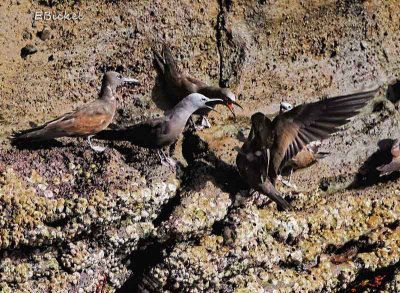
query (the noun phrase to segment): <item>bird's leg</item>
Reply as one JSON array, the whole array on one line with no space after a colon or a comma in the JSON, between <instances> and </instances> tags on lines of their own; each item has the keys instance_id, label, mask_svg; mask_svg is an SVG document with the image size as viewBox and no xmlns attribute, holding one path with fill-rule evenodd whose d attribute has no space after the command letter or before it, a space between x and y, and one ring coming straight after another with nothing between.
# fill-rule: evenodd
<instances>
[{"instance_id":1,"label":"bird's leg","mask_svg":"<svg viewBox=\"0 0 400 293\"><path fill-rule=\"evenodd\" d=\"M205 116L202 115L201 117L201 121L200 124L196 124L192 118L191 116L190 119L190 120L196 130L203 130L205 128L210 128L211 126L210 122L208 120Z\"/></svg>"},{"instance_id":2,"label":"bird's leg","mask_svg":"<svg viewBox=\"0 0 400 293\"><path fill-rule=\"evenodd\" d=\"M91 139L94 136L92 135L91 135L87 137L87 142L88 140L89 145L91 148L92 149L96 152L104 152L106 148L107 147L96 146L92 144Z\"/></svg>"},{"instance_id":3,"label":"bird's leg","mask_svg":"<svg viewBox=\"0 0 400 293\"><path fill-rule=\"evenodd\" d=\"M290 173L289 178L289 182L291 185L291 178L293 173L293 169L292 167Z\"/></svg>"},{"instance_id":4,"label":"bird's leg","mask_svg":"<svg viewBox=\"0 0 400 293\"><path fill-rule=\"evenodd\" d=\"M250 193L250 196L252 196L256 193L258 192L256 190L252 190Z\"/></svg>"},{"instance_id":5,"label":"bird's leg","mask_svg":"<svg viewBox=\"0 0 400 293\"><path fill-rule=\"evenodd\" d=\"M196 128L196 123L194 121L192 116L191 115L189 119L191 125L195 130Z\"/></svg>"},{"instance_id":6,"label":"bird's leg","mask_svg":"<svg viewBox=\"0 0 400 293\"><path fill-rule=\"evenodd\" d=\"M157 154L161 163L164 161L164 158L161 151L159 150L157 150Z\"/></svg>"},{"instance_id":7,"label":"bird's leg","mask_svg":"<svg viewBox=\"0 0 400 293\"><path fill-rule=\"evenodd\" d=\"M289 179L288 181L283 179L281 175L280 178L280 179L282 183L288 187L292 188L296 190L297 190L297 186L296 185L291 183L291 179L293 172L293 168L291 168L291 173L290 171Z\"/></svg>"}]
</instances>

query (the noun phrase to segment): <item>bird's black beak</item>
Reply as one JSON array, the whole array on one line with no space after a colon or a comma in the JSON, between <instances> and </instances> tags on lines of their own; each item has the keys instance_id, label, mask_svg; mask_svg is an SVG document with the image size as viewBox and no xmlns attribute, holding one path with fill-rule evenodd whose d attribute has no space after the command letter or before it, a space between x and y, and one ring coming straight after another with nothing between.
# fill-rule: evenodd
<instances>
[{"instance_id":1,"label":"bird's black beak","mask_svg":"<svg viewBox=\"0 0 400 293\"><path fill-rule=\"evenodd\" d=\"M215 110L212 106L208 105L209 103L214 106L224 101L221 99L209 99L206 103L206 108L207 108L218 113L218 114L222 114L219 111Z\"/></svg>"},{"instance_id":2,"label":"bird's black beak","mask_svg":"<svg viewBox=\"0 0 400 293\"><path fill-rule=\"evenodd\" d=\"M243 107L238 103L234 101L230 100L228 100L225 104L232 114L235 122L236 122L236 115L234 110L234 106L233 105L237 106L243 110Z\"/></svg>"}]
</instances>

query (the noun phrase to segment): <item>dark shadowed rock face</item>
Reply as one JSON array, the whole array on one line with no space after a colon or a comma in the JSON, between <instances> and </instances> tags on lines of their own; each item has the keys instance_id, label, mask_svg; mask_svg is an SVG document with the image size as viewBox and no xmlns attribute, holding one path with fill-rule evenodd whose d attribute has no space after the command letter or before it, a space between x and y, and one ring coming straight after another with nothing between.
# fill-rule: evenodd
<instances>
[{"instance_id":1,"label":"dark shadowed rock face","mask_svg":"<svg viewBox=\"0 0 400 293\"><path fill-rule=\"evenodd\" d=\"M399 26L400 3L393 1L197 1L159 2L97 1L10 1L0 4L0 125L0 292L112 292L121 288L120 292L323 292L400 291L399 257L400 237L400 203L399 173L380 178L376 167L389 162L390 154L384 143L400 137L399 90L400 61ZM102 73L107 70L116 70L141 80L142 86L118 91L118 109L114 128L160 115L151 99L155 76L152 66L152 47L160 48L163 41L168 42L181 69L210 84L230 86L246 110L238 112L237 124L233 123L228 111L221 107L221 117L214 113L209 117L214 128L196 133L186 132L172 153L180 162L176 172L159 165L157 156L153 152L134 147L126 143L110 143L103 154L94 154L82 140L72 139L21 149L12 148L6 139L12 131L27 128L30 123L40 124L97 97ZM280 100L298 104L378 85L382 85L379 94L358 116L320 147L331 154L307 169L296 171L291 178L298 190L290 189L278 183L278 188L295 208L290 212L278 212L274 203L258 208L259 196L250 197L235 168L236 146L240 146L237 133L248 134L251 114L256 111L272 114L277 111ZM84 18L76 22L32 22L30 12L48 9L80 13ZM21 51L28 43L38 51L21 59ZM51 29L51 36L44 41L40 37L45 28Z\"/></svg>"}]
</instances>

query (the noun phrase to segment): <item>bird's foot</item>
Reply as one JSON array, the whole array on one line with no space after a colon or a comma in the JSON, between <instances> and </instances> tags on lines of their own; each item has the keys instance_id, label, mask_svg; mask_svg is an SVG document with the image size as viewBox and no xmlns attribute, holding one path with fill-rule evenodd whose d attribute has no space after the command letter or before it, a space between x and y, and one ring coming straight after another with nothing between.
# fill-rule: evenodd
<instances>
[{"instance_id":1,"label":"bird's foot","mask_svg":"<svg viewBox=\"0 0 400 293\"><path fill-rule=\"evenodd\" d=\"M96 152L100 153L105 151L106 149L106 147L96 146L91 146L92 149Z\"/></svg>"},{"instance_id":2,"label":"bird's foot","mask_svg":"<svg viewBox=\"0 0 400 293\"><path fill-rule=\"evenodd\" d=\"M286 186L290 188L294 188L292 189L297 190L297 186L295 184L291 183L290 179L289 181L284 179L281 179L281 182Z\"/></svg>"},{"instance_id":3,"label":"bird's foot","mask_svg":"<svg viewBox=\"0 0 400 293\"><path fill-rule=\"evenodd\" d=\"M162 150L158 150L157 153L159 157L161 164L167 167L174 169L176 168L177 162L173 159L165 154Z\"/></svg>"},{"instance_id":4,"label":"bird's foot","mask_svg":"<svg viewBox=\"0 0 400 293\"><path fill-rule=\"evenodd\" d=\"M177 162L173 159L171 157L167 157L166 160L169 165L173 168L175 168L177 164Z\"/></svg>"},{"instance_id":5,"label":"bird's foot","mask_svg":"<svg viewBox=\"0 0 400 293\"><path fill-rule=\"evenodd\" d=\"M177 162L173 159L169 157L164 157L166 158L161 159L161 164L172 169L175 169L176 168Z\"/></svg>"},{"instance_id":6,"label":"bird's foot","mask_svg":"<svg viewBox=\"0 0 400 293\"><path fill-rule=\"evenodd\" d=\"M87 139L87 140L89 144L90 148L96 152L99 152L100 153L105 151L106 147L96 146L92 144L91 139L94 136L89 136Z\"/></svg>"},{"instance_id":7,"label":"bird's foot","mask_svg":"<svg viewBox=\"0 0 400 293\"><path fill-rule=\"evenodd\" d=\"M283 184L288 187L297 190L297 186L295 184L291 183L291 182L290 178L289 180L285 180L282 176L283 175L278 175L277 178L277 180L281 181L282 183Z\"/></svg>"},{"instance_id":8,"label":"bird's foot","mask_svg":"<svg viewBox=\"0 0 400 293\"><path fill-rule=\"evenodd\" d=\"M207 118L208 117L203 116L201 122L200 126L202 126L204 128L211 128L211 125Z\"/></svg>"}]
</instances>

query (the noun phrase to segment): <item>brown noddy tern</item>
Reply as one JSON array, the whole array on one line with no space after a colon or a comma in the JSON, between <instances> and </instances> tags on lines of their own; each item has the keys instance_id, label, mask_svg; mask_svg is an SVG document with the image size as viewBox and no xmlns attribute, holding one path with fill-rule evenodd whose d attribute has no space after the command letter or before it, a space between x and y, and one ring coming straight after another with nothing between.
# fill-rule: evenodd
<instances>
[{"instance_id":1,"label":"brown noddy tern","mask_svg":"<svg viewBox=\"0 0 400 293\"><path fill-rule=\"evenodd\" d=\"M90 146L94 151L99 152L104 151L105 147L95 146L91 144L91 139L94 135L103 130L110 124L113 119L116 109L116 99L114 95L117 88L125 83L139 84L138 80L132 78L122 77L120 73L111 71L104 74L100 93L98 99L82 106L78 107L75 111L67 113L59 117L40 126L14 133L11 138L12 144L24 144L33 141L42 141L49 140L61 137L86 137Z\"/></svg>"},{"instance_id":2,"label":"brown noddy tern","mask_svg":"<svg viewBox=\"0 0 400 293\"><path fill-rule=\"evenodd\" d=\"M392 160L389 164L383 165L377 168L378 171L380 171L380 176L385 176L397 171L400 171L400 139L396 139L393 143L391 150Z\"/></svg>"},{"instance_id":3,"label":"brown noddy tern","mask_svg":"<svg viewBox=\"0 0 400 293\"><path fill-rule=\"evenodd\" d=\"M223 88L215 86L210 86L203 82L183 73L181 73L168 46L163 43L162 56L154 50L154 65L159 77L160 81L162 96L153 99L159 108L165 111L171 109L185 97L192 93L199 93L211 99L222 99L214 104L224 104L231 112L236 121L234 106L235 105L243 109L241 105L236 102L236 98L232 91L227 88ZM202 121L201 126L210 127L210 124L206 117L211 110L209 109L204 108L197 110L194 114L202 115Z\"/></svg>"},{"instance_id":4,"label":"brown noddy tern","mask_svg":"<svg viewBox=\"0 0 400 293\"><path fill-rule=\"evenodd\" d=\"M236 161L239 172L250 187L256 191L269 197L284 209L290 209L290 205L275 188L275 183L281 168L306 146L313 141L326 139L340 127L348 122L350 118L358 113L375 95L378 89L368 91L339 96L297 106L289 111L280 114L271 120L260 112L254 114L251 118L252 126L248 138L238 153Z\"/></svg>"},{"instance_id":5,"label":"brown noddy tern","mask_svg":"<svg viewBox=\"0 0 400 293\"><path fill-rule=\"evenodd\" d=\"M128 141L135 145L146 148L152 149L156 149L162 164L174 167L176 163L173 159L167 156L162 150L162 148L170 145L177 141L183 131L188 120L193 113L199 109L205 108L207 109L214 110L211 105L216 102L220 102L220 99L211 99L201 94L196 93L192 93L180 101L174 108L167 112L166 112L164 117L152 119L135 125L115 130L105 130L98 134L97 138L107 140Z\"/></svg>"}]
</instances>

